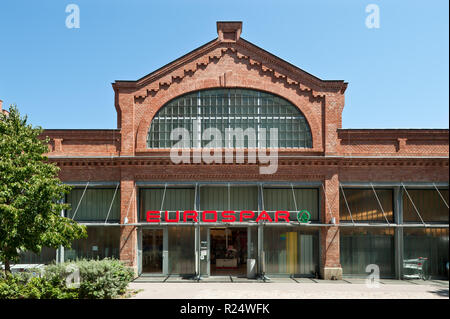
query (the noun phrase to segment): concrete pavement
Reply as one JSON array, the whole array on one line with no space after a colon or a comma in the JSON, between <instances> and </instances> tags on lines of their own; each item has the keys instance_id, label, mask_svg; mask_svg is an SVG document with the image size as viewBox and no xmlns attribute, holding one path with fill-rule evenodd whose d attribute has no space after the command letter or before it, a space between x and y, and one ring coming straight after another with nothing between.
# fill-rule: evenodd
<instances>
[{"instance_id":1,"label":"concrete pavement","mask_svg":"<svg viewBox=\"0 0 450 319\"><path fill-rule=\"evenodd\" d=\"M273 299L412 299L420 299L449 298L449 281L433 281L411 280L406 281L396 280L380 280L379 288L371 288L366 285L364 279L347 279L340 281L331 281L303 278L272 278L270 282L251 281L244 278L240 281L232 278L217 278L211 277L199 282L195 282L175 277L149 278L141 278L134 282L130 283L129 288L135 290L142 290L131 298L142 299Z\"/></svg>"}]
</instances>

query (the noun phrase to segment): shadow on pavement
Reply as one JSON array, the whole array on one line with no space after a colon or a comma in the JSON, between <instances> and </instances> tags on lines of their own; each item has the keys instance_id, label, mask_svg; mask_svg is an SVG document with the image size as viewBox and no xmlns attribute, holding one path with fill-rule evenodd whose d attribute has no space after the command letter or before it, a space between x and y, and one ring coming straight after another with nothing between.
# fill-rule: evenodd
<instances>
[{"instance_id":1,"label":"shadow on pavement","mask_svg":"<svg viewBox=\"0 0 450 319\"><path fill-rule=\"evenodd\" d=\"M439 290L430 291L428 292L435 294L436 294L442 297L447 297L448 299L449 295L449 289L437 289Z\"/></svg>"}]
</instances>

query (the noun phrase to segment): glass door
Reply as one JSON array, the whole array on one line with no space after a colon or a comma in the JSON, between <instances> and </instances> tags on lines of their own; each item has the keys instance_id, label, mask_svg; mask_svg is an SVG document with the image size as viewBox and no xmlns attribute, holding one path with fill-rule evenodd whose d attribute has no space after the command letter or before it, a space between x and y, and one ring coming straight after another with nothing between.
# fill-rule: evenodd
<instances>
[{"instance_id":1,"label":"glass door","mask_svg":"<svg viewBox=\"0 0 450 319\"><path fill-rule=\"evenodd\" d=\"M145 229L145 227L142 231L142 273L162 273L163 257L163 229Z\"/></svg>"}]
</instances>

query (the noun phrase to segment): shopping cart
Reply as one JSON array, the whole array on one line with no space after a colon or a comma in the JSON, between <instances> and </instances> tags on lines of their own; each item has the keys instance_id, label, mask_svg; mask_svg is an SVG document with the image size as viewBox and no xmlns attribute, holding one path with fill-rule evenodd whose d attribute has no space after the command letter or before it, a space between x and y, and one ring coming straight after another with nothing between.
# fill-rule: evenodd
<instances>
[{"instance_id":1,"label":"shopping cart","mask_svg":"<svg viewBox=\"0 0 450 319\"><path fill-rule=\"evenodd\" d=\"M428 258L422 257L418 257L420 258L412 259L408 259L403 261L403 278L406 279L419 279L428 280L429 278L427 267Z\"/></svg>"}]
</instances>

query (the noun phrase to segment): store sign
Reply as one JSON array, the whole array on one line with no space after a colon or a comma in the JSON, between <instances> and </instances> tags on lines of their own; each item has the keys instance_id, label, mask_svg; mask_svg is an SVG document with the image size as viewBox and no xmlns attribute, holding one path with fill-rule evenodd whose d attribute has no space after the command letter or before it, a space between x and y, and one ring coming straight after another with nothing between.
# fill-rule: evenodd
<instances>
[{"instance_id":1,"label":"store sign","mask_svg":"<svg viewBox=\"0 0 450 319\"><path fill-rule=\"evenodd\" d=\"M200 216L202 222L212 222L210 223L221 222L227 223L234 222L244 222L256 219L256 222L262 221L269 222L290 222L290 213L287 211L275 211L273 219L266 211L262 211L258 214L252 211L248 211L244 210L239 212L233 211L222 211L220 212L213 210L202 211L201 213L194 210L188 210L181 212L176 210L176 216L171 219L168 211L147 211L146 216L147 222L154 223L160 223L163 215L164 217L164 221L167 222L177 223L182 222L199 222ZM309 223L311 216L307 210L302 210L297 213L297 221L301 223ZM222 219L219 222L219 213Z\"/></svg>"}]
</instances>

